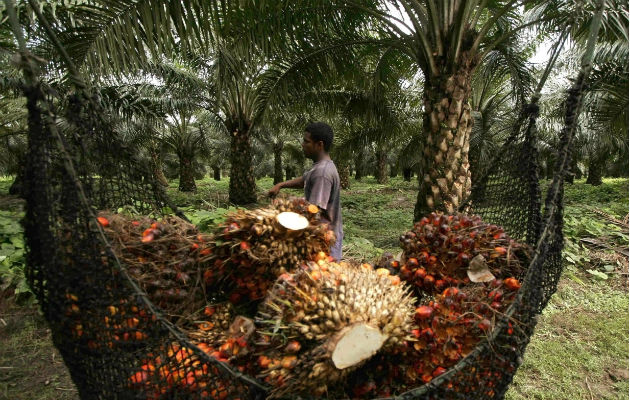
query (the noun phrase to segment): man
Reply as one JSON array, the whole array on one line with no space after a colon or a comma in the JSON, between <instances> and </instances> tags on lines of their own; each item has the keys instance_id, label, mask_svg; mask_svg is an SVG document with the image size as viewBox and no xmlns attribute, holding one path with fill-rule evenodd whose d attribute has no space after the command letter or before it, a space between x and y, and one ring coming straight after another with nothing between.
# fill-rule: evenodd
<instances>
[{"instance_id":1,"label":"man","mask_svg":"<svg viewBox=\"0 0 630 400\"><path fill-rule=\"evenodd\" d=\"M307 201L319 207L321 212L322 219L327 222L337 238L335 243L330 250L332 257L339 261L342 256L342 241L343 237L342 220L340 204L340 180L336 167L328 153L333 142L334 135L331 127L323 122L314 122L306 126L302 144L302 148L305 156L314 162L313 167L301 177L276 184L268 193L270 197L275 197L282 188L304 188L305 197Z\"/></svg>"}]
</instances>

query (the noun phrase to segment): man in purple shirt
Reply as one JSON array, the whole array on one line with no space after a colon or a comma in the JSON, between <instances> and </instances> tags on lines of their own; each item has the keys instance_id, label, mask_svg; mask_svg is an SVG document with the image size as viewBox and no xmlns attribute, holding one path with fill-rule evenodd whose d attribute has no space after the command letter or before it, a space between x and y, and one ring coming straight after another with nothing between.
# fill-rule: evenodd
<instances>
[{"instance_id":1,"label":"man in purple shirt","mask_svg":"<svg viewBox=\"0 0 630 400\"><path fill-rule=\"evenodd\" d=\"M342 256L342 247L343 233L340 203L340 180L336 167L328 153L333 142L334 135L331 127L323 122L314 122L306 126L302 144L304 155L314 161L313 167L301 177L276 184L268 193L270 197L275 197L281 188L300 188L304 187L305 199L320 208L322 219L329 223L330 229L333 230L337 239L330 251L333 258L340 260Z\"/></svg>"}]
</instances>

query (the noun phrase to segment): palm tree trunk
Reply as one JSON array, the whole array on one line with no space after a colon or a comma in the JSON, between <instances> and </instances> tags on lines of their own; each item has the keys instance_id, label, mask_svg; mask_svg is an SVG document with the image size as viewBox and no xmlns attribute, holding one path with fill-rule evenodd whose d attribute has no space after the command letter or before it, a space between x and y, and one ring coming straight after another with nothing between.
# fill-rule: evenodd
<instances>
[{"instance_id":1,"label":"palm tree trunk","mask_svg":"<svg viewBox=\"0 0 630 400\"><path fill-rule=\"evenodd\" d=\"M425 112L423 126L425 139L422 169L423 173L419 178L419 190L414 212L414 220L419 220L422 216L435 210L451 213L455 212L459 206L469 196L471 187L471 175L468 162L469 142L473 121L468 100L471 88L470 81L471 76L470 69L462 68L454 75L434 78L434 82L426 84L424 95Z\"/></svg>"},{"instance_id":2,"label":"palm tree trunk","mask_svg":"<svg viewBox=\"0 0 630 400\"><path fill-rule=\"evenodd\" d=\"M237 205L242 205L254 203L257 199L256 192L256 187L253 170L252 161L251 143L249 132L249 125L240 130L235 128L230 130L232 133L231 137L230 156L231 165L230 170L229 195L229 201Z\"/></svg>"},{"instance_id":3,"label":"palm tree trunk","mask_svg":"<svg viewBox=\"0 0 630 400\"><path fill-rule=\"evenodd\" d=\"M355 168L356 170L355 175L355 180L359 181L362 179L364 170L363 172L364 149L362 149L364 148L360 149L357 155L355 162Z\"/></svg>"},{"instance_id":4,"label":"palm tree trunk","mask_svg":"<svg viewBox=\"0 0 630 400\"><path fill-rule=\"evenodd\" d=\"M411 181L411 178L413 174L413 172L412 168L408 167L404 167L406 168L403 168L403 175L404 181L409 182Z\"/></svg>"},{"instance_id":5,"label":"palm tree trunk","mask_svg":"<svg viewBox=\"0 0 630 400\"><path fill-rule=\"evenodd\" d=\"M378 184L383 184L387 183L388 179L387 172L387 153L380 145L376 153L377 165L377 171L376 176Z\"/></svg>"},{"instance_id":6,"label":"palm tree trunk","mask_svg":"<svg viewBox=\"0 0 630 400\"><path fill-rule=\"evenodd\" d=\"M281 141L276 142L273 147L274 155L274 182L273 180L274 185L283 181L282 157L283 145L285 144Z\"/></svg>"},{"instance_id":7,"label":"palm tree trunk","mask_svg":"<svg viewBox=\"0 0 630 400\"><path fill-rule=\"evenodd\" d=\"M398 174L398 169L397 164L390 164L389 167L390 174L389 175L390 178L395 178Z\"/></svg>"},{"instance_id":8,"label":"palm tree trunk","mask_svg":"<svg viewBox=\"0 0 630 400\"><path fill-rule=\"evenodd\" d=\"M589 161L588 175L586 181L586 183L591 185L598 186L602 184L602 175L605 165L605 158L594 156L593 155Z\"/></svg>"},{"instance_id":9,"label":"palm tree trunk","mask_svg":"<svg viewBox=\"0 0 630 400\"><path fill-rule=\"evenodd\" d=\"M162 186L168 186L168 181L165 176L163 170L162 165L162 161L159 153L155 150L151 150L151 157L153 164L153 172L156 179Z\"/></svg>"},{"instance_id":10,"label":"palm tree trunk","mask_svg":"<svg viewBox=\"0 0 630 400\"><path fill-rule=\"evenodd\" d=\"M349 189L350 187L350 168L348 164L341 164L340 167L339 173L340 181L340 185L342 189Z\"/></svg>"},{"instance_id":11,"label":"palm tree trunk","mask_svg":"<svg viewBox=\"0 0 630 400\"><path fill-rule=\"evenodd\" d=\"M289 166L286 166L285 169L285 174L286 180L288 180L293 179L294 175L293 174L293 168Z\"/></svg>"},{"instance_id":12,"label":"palm tree trunk","mask_svg":"<svg viewBox=\"0 0 630 400\"><path fill-rule=\"evenodd\" d=\"M221 179L221 171L220 167L214 166L212 166L213 174L213 179L216 181L220 181Z\"/></svg>"},{"instance_id":13,"label":"palm tree trunk","mask_svg":"<svg viewBox=\"0 0 630 400\"><path fill-rule=\"evenodd\" d=\"M194 177L194 173L193 162L192 157L185 156L181 156L179 161L180 169L179 191L184 192L196 192L196 185Z\"/></svg>"}]
</instances>

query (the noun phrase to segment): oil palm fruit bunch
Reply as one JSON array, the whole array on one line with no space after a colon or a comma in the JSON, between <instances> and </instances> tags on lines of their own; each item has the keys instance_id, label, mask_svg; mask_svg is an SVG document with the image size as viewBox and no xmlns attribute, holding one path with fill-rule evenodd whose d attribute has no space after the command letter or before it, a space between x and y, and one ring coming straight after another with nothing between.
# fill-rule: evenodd
<instances>
[{"instance_id":1,"label":"oil palm fruit bunch","mask_svg":"<svg viewBox=\"0 0 630 400\"><path fill-rule=\"evenodd\" d=\"M195 226L175 216L168 216L158 221L147 217L133 217L122 214L116 214L101 212L97 219L109 239L115 254L127 267L129 274L147 294L153 303L159 306L170 316L185 315L201 307L205 302L202 286L195 277L199 274L200 264L208 255L209 248L205 244L211 236L200 234Z\"/></svg>"},{"instance_id":2,"label":"oil palm fruit bunch","mask_svg":"<svg viewBox=\"0 0 630 400\"><path fill-rule=\"evenodd\" d=\"M277 397L287 394L307 393L320 395L328 390L328 385L340 381L351 371L379 352L391 351L410 338L414 301L406 285L402 285L398 277L392 277L384 270L375 270L369 265L353 266L320 260L306 264L294 273L281 275L260 307L256 319L258 334L256 350L260 355L258 360L260 371L258 376L273 387L272 396Z\"/></svg>"},{"instance_id":3,"label":"oil palm fruit bunch","mask_svg":"<svg viewBox=\"0 0 630 400\"><path fill-rule=\"evenodd\" d=\"M223 290L231 301L236 304L244 300L262 300L279 275L295 269L302 262L328 253L330 245L334 243L334 234L328 229L327 225L320 222L319 209L302 199L294 198L285 200L279 199L268 207L251 210L240 210L228 216L224 224L217 227L211 246L211 255L207 261L204 273L204 279L210 291Z\"/></svg>"},{"instance_id":4,"label":"oil palm fruit bunch","mask_svg":"<svg viewBox=\"0 0 630 400\"><path fill-rule=\"evenodd\" d=\"M425 383L444 372L472 351L481 339L488 335L513 301L521 283L515 278L511 277L503 280L494 280L489 282L472 284L461 287L447 287L442 293L425 300L416 310L414 319L417 326L411 331L417 340L411 344L420 357L416 365L416 371L420 379ZM509 321L507 334L511 336L514 328L512 322Z\"/></svg>"},{"instance_id":5,"label":"oil palm fruit bunch","mask_svg":"<svg viewBox=\"0 0 630 400\"><path fill-rule=\"evenodd\" d=\"M431 294L440 293L449 286L456 286L473 282L482 282L522 275L530 253L529 247L510 238L501 227L483 222L479 216L469 216L462 214L447 215L436 213L432 213L414 224L413 229L400 236L400 243L403 250L403 256L399 266L397 261L393 260L387 265L392 269L398 269L401 279L410 282L415 286L418 293Z\"/></svg>"}]
</instances>

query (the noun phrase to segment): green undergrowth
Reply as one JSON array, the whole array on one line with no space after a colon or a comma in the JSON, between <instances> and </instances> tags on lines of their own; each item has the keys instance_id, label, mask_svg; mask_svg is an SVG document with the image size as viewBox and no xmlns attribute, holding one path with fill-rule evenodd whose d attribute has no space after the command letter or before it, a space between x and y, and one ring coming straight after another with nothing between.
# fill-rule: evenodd
<instances>
[{"instance_id":1,"label":"green undergrowth","mask_svg":"<svg viewBox=\"0 0 630 400\"><path fill-rule=\"evenodd\" d=\"M558 290L541 316L537 327L524 356L524 363L518 371L506 396L507 400L536 399L562 400L585 399L628 399L628 291L611 288L607 283L594 281L583 286L565 278L560 284Z\"/></svg>"}]
</instances>

